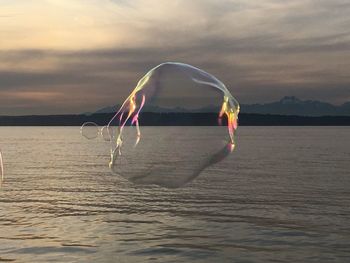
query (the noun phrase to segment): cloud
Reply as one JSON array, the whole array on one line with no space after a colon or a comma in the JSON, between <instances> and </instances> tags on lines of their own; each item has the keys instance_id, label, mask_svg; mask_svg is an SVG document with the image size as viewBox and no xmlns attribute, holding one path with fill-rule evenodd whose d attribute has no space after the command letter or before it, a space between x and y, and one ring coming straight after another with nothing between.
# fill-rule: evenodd
<instances>
[{"instance_id":1,"label":"cloud","mask_svg":"<svg viewBox=\"0 0 350 263\"><path fill-rule=\"evenodd\" d=\"M164 61L179 61L195 65L215 75L225 83L239 100L245 103L274 100L286 95L296 95L302 98L317 99L338 103L350 100L347 89L350 83L350 16L350 5L347 1L297 0L292 2L247 0L243 1L186 0L163 1L150 0L120 1L95 0L83 1L29 1L23 7L21 2L15 0L7 5L0 15L25 12L23 16L1 19L5 22L0 31L0 62L0 111L19 114L31 111L30 104L38 103L33 97L27 96L28 108L15 109L7 102L5 96L24 101L25 97L16 97L15 93L30 94L40 94L34 92L51 92L58 98L55 102L49 95L46 101L53 101L42 106L42 111L64 113L90 111L108 105L119 103L134 86L138 79L150 68Z\"/></svg>"}]
</instances>

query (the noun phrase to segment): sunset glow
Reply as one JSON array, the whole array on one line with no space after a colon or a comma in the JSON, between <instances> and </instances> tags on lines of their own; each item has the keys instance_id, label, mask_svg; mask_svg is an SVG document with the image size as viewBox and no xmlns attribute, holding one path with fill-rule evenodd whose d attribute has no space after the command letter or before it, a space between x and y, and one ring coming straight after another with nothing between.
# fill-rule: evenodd
<instances>
[{"instance_id":1,"label":"sunset glow","mask_svg":"<svg viewBox=\"0 0 350 263\"><path fill-rule=\"evenodd\" d=\"M350 99L348 92L350 51L348 28L350 6L342 1L295 1L286 3L272 0L263 1L251 0L200 1L114 0L78 0L72 1L44 0L40 1L2 0L0 4L0 80L0 114L14 115L33 114L82 113L121 103L136 79L143 75L144 68L150 68L164 61L181 61L206 69L222 79L230 87L237 87L237 95L243 103L267 102L277 100L284 96L296 96L302 99L315 99L340 104ZM48 102L36 108L36 103L46 97ZM50 103L54 96L54 103Z\"/></svg>"}]
</instances>

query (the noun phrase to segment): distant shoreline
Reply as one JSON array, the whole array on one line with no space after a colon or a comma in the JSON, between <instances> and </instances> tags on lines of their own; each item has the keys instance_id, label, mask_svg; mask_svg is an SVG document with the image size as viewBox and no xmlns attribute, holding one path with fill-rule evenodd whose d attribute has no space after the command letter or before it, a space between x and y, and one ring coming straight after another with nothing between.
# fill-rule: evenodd
<instances>
[{"instance_id":1,"label":"distant shoreline","mask_svg":"<svg viewBox=\"0 0 350 263\"><path fill-rule=\"evenodd\" d=\"M261 114L249 114L241 113L239 116L239 125L244 126L350 126L350 116L325 116L317 117ZM0 116L0 126L79 126L88 121L94 122L102 126L107 124L114 114L106 114L78 115L44 115L22 116ZM217 126L217 113L154 113L147 112L140 114L140 125L147 126Z\"/></svg>"}]
</instances>

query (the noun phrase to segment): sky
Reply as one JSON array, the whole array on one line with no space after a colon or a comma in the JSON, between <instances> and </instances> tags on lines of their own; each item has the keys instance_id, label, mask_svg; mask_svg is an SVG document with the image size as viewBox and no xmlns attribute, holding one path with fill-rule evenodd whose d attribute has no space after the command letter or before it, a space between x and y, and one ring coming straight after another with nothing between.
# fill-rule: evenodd
<instances>
[{"instance_id":1,"label":"sky","mask_svg":"<svg viewBox=\"0 0 350 263\"><path fill-rule=\"evenodd\" d=\"M350 2L338 0L296 0L290 1L256 0L57 0L0 0L0 115L59 114L90 112L122 102L135 86L138 80L151 68L165 61L176 61L190 64L203 69L223 81L236 99L241 103L259 103L275 101L284 96L296 96L302 99L311 99L340 104L350 100Z\"/></svg>"}]
</instances>

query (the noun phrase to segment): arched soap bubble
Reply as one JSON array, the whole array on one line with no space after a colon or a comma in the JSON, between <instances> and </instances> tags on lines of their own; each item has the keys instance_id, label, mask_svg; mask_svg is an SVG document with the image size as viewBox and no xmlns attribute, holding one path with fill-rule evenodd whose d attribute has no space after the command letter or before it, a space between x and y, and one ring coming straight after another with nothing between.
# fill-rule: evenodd
<instances>
[{"instance_id":1,"label":"arched soap bubble","mask_svg":"<svg viewBox=\"0 0 350 263\"><path fill-rule=\"evenodd\" d=\"M107 130L110 137L111 149L111 160L109 166L114 173L118 174L132 182L140 184L153 184L171 188L180 187L194 179L206 168L224 159L233 151L235 144L234 138L240 107L237 101L222 82L212 75L198 68L183 63L167 62L159 65L147 72L138 82L115 115L107 125ZM212 125L211 116L215 116L217 126L206 127L174 126L145 127L141 127L143 122L172 125L182 124L191 125ZM112 131L111 127L117 127L117 131ZM162 120L157 123L157 119Z\"/></svg>"},{"instance_id":2,"label":"arched soap bubble","mask_svg":"<svg viewBox=\"0 0 350 263\"><path fill-rule=\"evenodd\" d=\"M4 170L3 159L1 149L0 152L0 188L4 179Z\"/></svg>"}]
</instances>

